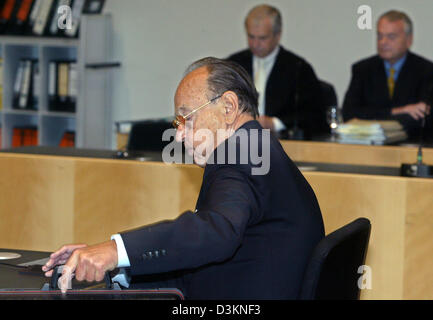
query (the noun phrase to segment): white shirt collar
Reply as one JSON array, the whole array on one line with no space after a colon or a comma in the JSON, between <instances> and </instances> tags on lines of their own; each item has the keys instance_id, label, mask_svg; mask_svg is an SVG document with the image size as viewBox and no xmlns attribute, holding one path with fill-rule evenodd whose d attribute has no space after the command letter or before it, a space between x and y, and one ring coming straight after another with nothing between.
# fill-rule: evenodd
<instances>
[{"instance_id":1,"label":"white shirt collar","mask_svg":"<svg viewBox=\"0 0 433 320\"><path fill-rule=\"evenodd\" d=\"M275 49L268 55L265 57L261 58L254 55L253 54L253 58L259 60L263 60L264 64L266 65L269 63L273 63L275 60L279 52L280 48L280 47L278 44Z\"/></svg>"}]
</instances>

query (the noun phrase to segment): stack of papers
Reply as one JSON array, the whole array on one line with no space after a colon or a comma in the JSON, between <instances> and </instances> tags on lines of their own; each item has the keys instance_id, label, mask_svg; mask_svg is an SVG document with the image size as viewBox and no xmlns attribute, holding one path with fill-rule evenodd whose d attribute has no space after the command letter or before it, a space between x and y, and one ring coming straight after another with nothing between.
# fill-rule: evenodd
<instances>
[{"instance_id":1,"label":"stack of papers","mask_svg":"<svg viewBox=\"0 0 433 320\"><path fill-rule=\"evenodd\" d=\"M407 135L402 126L398 121L388 120L382 121L353 119L338 126L337 130L338 136L337 141L340 143L355 144L378 145L382 145L407 140Z\"/></svg>"}]
</instances>

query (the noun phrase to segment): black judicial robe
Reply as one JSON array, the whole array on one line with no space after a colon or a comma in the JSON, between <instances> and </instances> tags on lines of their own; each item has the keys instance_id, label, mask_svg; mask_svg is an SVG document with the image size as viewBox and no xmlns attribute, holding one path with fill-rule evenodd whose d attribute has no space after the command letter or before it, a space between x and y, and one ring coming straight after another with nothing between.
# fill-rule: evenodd
<instances>
[{"instance_id":1,"label":"black judicial robe","mask_svg":"<svg viewBox=\"0 0 433 320\"><path fill-rule=\"evenodd\" d=\"M298 126L303 129L306 137L307 138L329 132L329 128L326 121L326 107L324 104L320 83L312 67L306 60L281 46L266 84L265 109L265 115L279 118L285 125L289 129L293 128L295 119L297 119ZM234 54L227 58L239 64L253 77L253 58L251 50L247 49ZM295 103L297 98L297 106Z\"/></svg>"}]
</instances>

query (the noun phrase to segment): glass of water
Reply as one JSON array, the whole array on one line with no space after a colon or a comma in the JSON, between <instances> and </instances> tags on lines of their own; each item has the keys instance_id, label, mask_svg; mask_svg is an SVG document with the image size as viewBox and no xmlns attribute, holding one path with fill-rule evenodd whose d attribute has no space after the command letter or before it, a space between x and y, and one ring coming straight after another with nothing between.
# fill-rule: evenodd
<instances>
[{"instance_id":1,"label":"glass of water","mask_svg":"<svg viewBox=\"0 0 433 320\"><path fill-rule=\"evenodd\" d=\"M337 135L337 130L338 126L342 123L342 119L341 110L336 106L330 106L327 111L327 122L330 127L331 133L331 140L335 142Z\"/></svg>"}]
</instances>

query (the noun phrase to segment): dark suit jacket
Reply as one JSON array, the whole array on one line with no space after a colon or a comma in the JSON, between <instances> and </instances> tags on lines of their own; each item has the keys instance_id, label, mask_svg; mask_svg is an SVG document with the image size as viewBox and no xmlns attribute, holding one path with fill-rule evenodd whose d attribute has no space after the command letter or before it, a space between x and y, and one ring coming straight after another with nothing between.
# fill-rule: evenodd
<instances>
[{"instance_id":1,"label":"dark suit jacket","mask_svg":"<svg viewBox=\"0 0 433 320\"><path fill-rule=\"evenodd\" d=\"M189 299L292 299L297 298L306 264L313 248L324 235L324 231L321 213L313 191L301 173L288 157L277 139L272 135L264 145L259 144L258 153L253 152L248 160L242 160L242 155L248 154L248 143L240 143L238 139L231 138L219 146L217 150L234 142L237 149L237 160L235 164L218 164L220 158L213 164L207 164L204 171L203 180L196 206L196 213L188 211L171 221L166 221L121 234L131 263L130 271L132 275L152 275L141 279L147 281L154 281L160 279L169 279L168 282L158 282L157 287L179 287ZM251 169L259 166L252 156L260 153L269 149L269 172L265 175L253 175ZM244 130L249 138L252 131L257 131L261 135L263 130L257 121L249 121L236 132ZM155 283L148 284L140 283L134 287L154 287ZM178 276L175 283L170 281L174 276Z\"/></svg>"},{"instance_id":2,"label":"dark suit jacket","mask_svg":"<svg viewBox=\"0 0 433 320\"><path fill-rule=\"evenodd\" d=\"M352 78L343 103L343 116L345 121L355 118L384 120L385 119L394 119L399 120L406 129L411 137L415 137L419 133L420 121L416 121L408 115L391 116L391 109L413 103L416 103L427 99L429 82L433 81L433 63L415 54L408 52L407 58L400 72L396 82L393 96L391 100L388 92L387 77L383 60L377 55L366 59L352 65ZM427 117L427 122L431 122L431 117ZM430 123L426 123L428 128L432 125Z\"/></svg>"},{"instance_id":3,"label":"dark suit jacket","mask_svg":"<svg viewBox=\"0 0 433 320\"><path fill-rule=\"evenodd\" d=\"M279 118L286 125L287 129L291 129L294 125L294 120L297 114L299 128L303 128L307 137L318 134L325 133L329 131L326 121L326 112L322 97L321 88L318 80L311 65L302 58L287 50L280 46L280 50L268 79L266 86L265 111L266 115ZM248 49L231 55L228 59L239 63L253 77L253 57L251 51ZM297 92L298 94L298 111L295 107L295 98Z\"/></svg>"}]
</instances>

